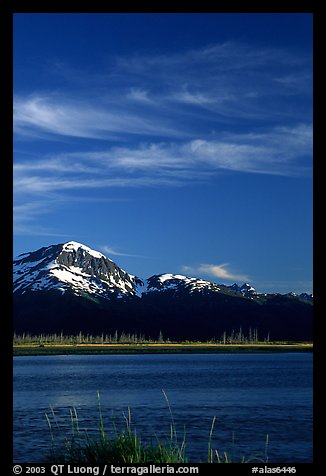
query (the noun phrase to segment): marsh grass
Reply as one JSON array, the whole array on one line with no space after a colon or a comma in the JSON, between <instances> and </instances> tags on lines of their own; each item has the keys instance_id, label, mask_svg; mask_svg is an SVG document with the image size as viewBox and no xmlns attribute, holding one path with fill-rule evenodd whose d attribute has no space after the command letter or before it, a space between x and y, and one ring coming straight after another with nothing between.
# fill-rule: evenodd
<instances>
[{"instance_id":1,"label":"marsh grass","mask_svg":"<svg viewBox=\"0 0 326 476\"><path fill-rule=\"evenodd\" d=\"M62 437L66 432L66 428L61 428L53 407L49 413L45 415L51 435L51 447L48 458L50 463L75 464L84 465L82 464L133 463L189 463L186 454L186 434L185 427L181 439L178 435L171 406L166 393L162 391L167 404L170 418L169 435L163 440L155 436L150 438L150 442L144 443L132 424L130 407L127 408L127 413L123 412L123 426L119 428L116 423L114 413L112 413L111 422L113 432L110 437L105 429L99 391L98 395L98 431L96 435L91 435L85 430L80 429L78 414L75 407L70 408L70 435ZM208 437L208 446L207 461L198 461L212 463L235 463L268 462L268 434L266 438L265 451L260 454L255 454L248 458L236 456L235 440L233 433L231 453L224 451L220 453L217 449L212 449L212 442L216 419L214 415ZM58 432L61 438L56 439Z\"/></svg>"},{"instance_id":2,"label":"marsh grass","mask_svg":"<svg viewBox=\"0 0 326 476\"><path fill-rule=\"evenodd\" d=\"M232 441L231 452L223 451L220 455L218 449L212 450L212 440L214 429L216 422L216 416L214 416L212 422L209 435L208 444L208 452L207 463L251 463L255 462L268 463L268 454L269 436L267 433L266 437L264 453L259 453L252 455L248 457L242 456L241 457L237 456L237 449L235 443L235 435L233 431L232 436Z\"/></svg>"}]
</instances>

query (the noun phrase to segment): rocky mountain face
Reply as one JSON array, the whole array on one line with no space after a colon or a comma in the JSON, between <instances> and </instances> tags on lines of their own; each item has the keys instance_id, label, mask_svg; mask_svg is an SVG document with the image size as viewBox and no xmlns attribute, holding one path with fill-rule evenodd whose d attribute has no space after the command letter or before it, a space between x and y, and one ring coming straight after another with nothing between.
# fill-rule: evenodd
<instances>
[{"instance_id":1,"label":"rocky mountain face","mask_svg":"<svg viewBox=\"0 0 326 476\"><path fill-rule=\"evenodd\" d=\"M234 285L229 286L229 288L237 292L239 292L245 296L249 297L257 294L255 289L249 284L248 283L244 283L242 286L240 286L236 283L232 284Z\"/></svg>"},{"instance_id":2,"label":"rocky mountain face","mask_svg":"<svg viewBox=\"0 0 326 476\"><path fill-rule=\"evenodd\" d=\"M36 251L19 255L14 261L14 328L17 333L26 332L34 333L51 332L77 333L81 331L91 333L113 333L119 331L155 336L160 332L171 339L209 339L242 327L243 331L256 327L263 336L269 334L271 339L294 340L308 340L312 338L312 296L305 293L297 297L293 292L286 295L257 293L250 284L228 286L177 274L167 274L155 275L143 280L124 271L106 256L79 243L71 241L67 243L42 248Z\"/></svg>"},{"instance_id":3,"label":"rocky mountain face","mask_svg":"<svg viewBox=\"0 0 326 476\"><path fill-rule=\"evenodd\" d=\"M113 297L132 296L136 294L138 285L142 285L141 281L136 277L125 272L112 261L102 254L76 242L70 242L43 248L37 251L20 255L14 262L14 293L22 293L29 291L57 290L63 292L70 291L77 295L83 295L87 294L107 299Z\"/></svg>"},{"instance_id":4,"label":"rocky mountain face","mask_svg":"<svg viewBox=\"0 0 326 476\"><path fill-rule=\"evenodd\" d=\"M182 275L174 274L163 274L159 275L154 275L147 279L147 288L146 292L154 292L158 291L160 292L171 291L178 292L185 291L189 293L210 291L208 292L217 292L221 290L220 286L211 282L195 278L187 277Z\"/></svg>"}]
</instances>

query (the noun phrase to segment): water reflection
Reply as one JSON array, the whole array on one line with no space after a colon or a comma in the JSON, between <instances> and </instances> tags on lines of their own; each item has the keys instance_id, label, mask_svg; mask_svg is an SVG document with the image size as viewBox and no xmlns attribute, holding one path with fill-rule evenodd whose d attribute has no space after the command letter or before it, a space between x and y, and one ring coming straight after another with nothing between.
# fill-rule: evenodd
<instances>
[{"instance_id":1,"label":"water reflection","mask_svg":"<svg viewBox=\"0 0 326 476\"><path fill-rule=\"evenodd\" d=\"M43 460L48 431L44 414L53 406L61 425L70 427L69 407L76 406L81 427L96 431L98 426L98 410L97 391L100 392L103 415L109 428L113 409L118 423L123 420L122 412L131 406L133 423L137 426L138 433L146 438L154 434L167 435L169 428L169 411L161 389L167 393L173 412L178 431L182 434L186 425L187 447L197 462L206 456L208 435L213 416L218 416L214 441L219 448L231 446L233 431L238 441L238 447L247 454L263 449L267 431L270 437L269 461L296 462L312 462L312 354L237 354L213 355L135 355L20 357L14 358L14 441L15 461L31 462L30 458Z\"/></svg>"}]
</instances>

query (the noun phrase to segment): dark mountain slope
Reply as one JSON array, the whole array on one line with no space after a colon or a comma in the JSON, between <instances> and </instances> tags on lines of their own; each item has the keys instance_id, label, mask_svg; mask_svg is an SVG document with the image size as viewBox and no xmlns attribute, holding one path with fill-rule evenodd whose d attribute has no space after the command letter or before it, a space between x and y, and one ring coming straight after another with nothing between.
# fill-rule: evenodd
<instances>
[{"instance_id":1,"label":"dark mountain slope","mask_svg":"<svg viewBox=\"0 0 326 476\"><path fill-rule=\"evenodd\" d=\"M221 337L223 332L230 334L241 329L245 335L257 328L259 337L265 338L268 334L271 340L312 340L312 295L295 296L292 292L286 295L274 294L259 294L248 284L227 286L185 276L169 274L155 275L143 281L124 271L104 255L76 242L69 242L59 245L55 245L19 256L14 262L14 332L76 334L80 332L94 334L121 332L141 334L156 338L161 331L166 338L183 340L190 339L201 340Z\"/></svg>"}]
</instances>

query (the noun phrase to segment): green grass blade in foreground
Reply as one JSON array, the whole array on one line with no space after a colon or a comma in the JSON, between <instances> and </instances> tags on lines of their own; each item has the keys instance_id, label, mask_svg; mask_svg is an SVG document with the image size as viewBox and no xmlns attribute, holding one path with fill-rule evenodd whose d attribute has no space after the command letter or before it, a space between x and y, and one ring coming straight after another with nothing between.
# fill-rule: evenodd
<instances>
[{"instance_id":1,"label":"green grass blade in foreground","mask_svg":"<svg viewBox=\"0 0 326 476\"><path fill-rule=\"evenodd\" d=\"M186 432L185 427L181 444L178 444L178 436L171 406L168 398L164 390L161 390L167 403L171 421L169 437L164 440L159 440L156 436L151 438L149 443L145 444L132 426L131 409L127 408L127 414L123 413L124 424L121 428L117 427L113 412L111 422L113 430L113 436L109 437L106 434L99 391L97 392L99 421L98 422L98 435L89 435L87 431L80 429L77 411L74 407L70 409L71 429L70 438L64 435L64 443L61 447L55 444L54 429L59 430L62 440L63 429L58 423L55 412L51 408L51 415L46 414L46 418L51 435L52 445L48 461L52 463L96 464L121 463L188 463L186 455ZM217 449L213 450L212 441L216 420L216 416L214 416L209 433L207 463L225 463L238 462L247 463L255 461L260 462L268 462L267 452L269 443L269 439L267 434L264 454L255 455L247 459L243 457L236 462L235 453L234 433L232 439L232 449L231 456L224 450L222 458ZM51 416L54 421L55 425L51 423Z\"/></svg>"},{"instance_id":2,"label":"green grass blade in foreground","mask_svg":"<svg viewBox=\"0 0 326 476\"><path fill-rule=\"evenodd\" d=\"M208 446L208 463L212 463L213 461L213 451L211 447L211 444L213 432L216 420L216 416L213 417L213 418L211 427L209 435Z\"/></svg>"}]
</instances>

